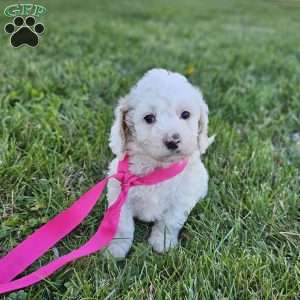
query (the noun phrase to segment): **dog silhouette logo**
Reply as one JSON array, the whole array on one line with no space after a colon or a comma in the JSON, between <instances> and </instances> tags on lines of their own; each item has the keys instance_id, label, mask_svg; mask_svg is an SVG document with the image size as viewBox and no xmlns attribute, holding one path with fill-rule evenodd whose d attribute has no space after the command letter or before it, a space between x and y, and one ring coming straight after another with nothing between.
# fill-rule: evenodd
<instances>
[{"instance_id":1,"label":"dog silhouette logo","mask_svg":"<svg viewBox=\"0 0 300 300\"><path fill-rule=\"evenodd\" d=\"M14 18L12 22L8 23L4 26L4 31L10 35L10 43L12 47L17 48L21 46L26 45L32 47L38 46L40 38L45 31L45 27L43 23L36 21L36 18L46 13L46 10L43 6L30 4L16 4L6 7L4 14L7 16L13 16Z\"/></svg>"}]
</instances>

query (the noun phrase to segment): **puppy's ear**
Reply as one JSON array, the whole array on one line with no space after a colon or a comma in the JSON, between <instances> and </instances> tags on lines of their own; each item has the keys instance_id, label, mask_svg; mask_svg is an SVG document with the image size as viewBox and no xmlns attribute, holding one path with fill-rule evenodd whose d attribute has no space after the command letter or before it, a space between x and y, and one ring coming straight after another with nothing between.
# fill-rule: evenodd
<instances>
[{"instance_id":1,"label":"puppy's ear","mask_svg":"<svg viewBox=\"0 0 300 300\"><path fill-rule=\"evenodd\" d=\"M126 114L128 111L128 101L126 97L119 99L119 103L115 110L115 119L111 129L109 143L109 145L112 151L117 157L121 157L124 154L127 137L127 127L125 121Z\"/></svg>"},{"instance_id":2,"label":"puppy's ear","mask_svg":"<svg viewBox=\"0 0 300 300\"><path fill-rule=\"evenodd\" d=\"M200 154L204 154L209 146L211 144L214 142L215 136L209 137L208 136L208 114L209 112L207 104L205 103L203 99L201 99L201 104L200 117L198 131L198 143L200 151Z\"/></svg>"}]
</instances>

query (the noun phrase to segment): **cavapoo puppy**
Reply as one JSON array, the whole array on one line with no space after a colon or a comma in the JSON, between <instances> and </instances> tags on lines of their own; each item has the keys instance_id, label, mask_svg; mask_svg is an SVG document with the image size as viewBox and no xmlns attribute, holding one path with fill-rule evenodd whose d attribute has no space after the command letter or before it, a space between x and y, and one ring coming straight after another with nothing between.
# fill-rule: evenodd
<instances>
[{"instance_id":1,"label":"cavapoo puppy","mask_svg":"<svg viewBox=\"0 0 300 300\"><path fill-rule=\"evenodd\" d=\"M214 139L208 137L208 108L199 90L190 84L184 76L162 69L152 69L144 75L125 97L121 98L115 112L115 120L111 130L110 141L110 146L116 157L111 163L109 169L109 175L116 173L118 161L122 159L127 152L129 156L129 170L136 175L145 175L157 168L167 166L184 158L188 159L188 163L183 172L171 179L155 185L133 187L129 192L127 201L122 209L117 233L114 239L108 247L108 250L112 256L121 258L126 256L132 244L134 235L134 218L149 222L154 222L149 242L156 252L162 253L178 244L178 235L191 210L200 199L206 197L208 186L208 174L200 158L200 154L204 153ZM120 191L120 183L113 178L108 185L108 200L110 204L116 199Z\"/></svg>"}]
</instances>

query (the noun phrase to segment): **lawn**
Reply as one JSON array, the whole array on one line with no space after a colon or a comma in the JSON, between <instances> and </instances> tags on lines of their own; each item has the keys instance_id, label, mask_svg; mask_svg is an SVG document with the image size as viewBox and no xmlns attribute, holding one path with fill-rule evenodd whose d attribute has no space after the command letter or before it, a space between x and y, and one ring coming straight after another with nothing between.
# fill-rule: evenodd
<instances>
[{"instance_id":1,"label":"lawn","mask_svg":"<svg viewBox=\"0 0 300 300\"><path fill-rule=\"evenodd\" d=\"M158 66L185 74L193 84L200 86L210 109L210 134L217 134L216 141L203 158L211 176L208 197L194 208L181 234L181 247L163 255L154 254L146 241L149 230L148 224L138 223L135 245L125 261L106 260L100 253L80 260L62 269L44 282L23 291L6 295L3 299L86 299L300 299L300 50L300 4L297 0L236 1L232 0L116 1L56 1L38 2L47 6L48 14L40 19L45 25L46 30L37 48L24 47L17 49L10 48L7 35L2 31L0 38L0 250L1 256L42 224L68 206L81 194L103 177L112 155L108 147L108 135L116 102L148 69ZM105 199L80 227L39 262L44 263L83 244L95 231L106 205ZM2 15L0 22L1 28L11 19ZM15 1L1 1L1 10Z\"/></svg>"}]
</instances>

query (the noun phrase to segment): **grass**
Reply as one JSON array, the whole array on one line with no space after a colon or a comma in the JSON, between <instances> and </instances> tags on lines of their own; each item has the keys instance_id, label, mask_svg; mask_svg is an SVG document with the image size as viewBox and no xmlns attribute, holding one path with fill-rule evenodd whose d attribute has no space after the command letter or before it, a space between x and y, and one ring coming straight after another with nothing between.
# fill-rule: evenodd
<instances>
[{"instance_id":1,"label":"grass","mask_svg":"<svg viewBox=\"0 0 300 300\"><path fill-rule=\"evenodd\" d=\"M300 295L300 183L300 143L296 136L300 131L300 42L299 21L300 5L296 0L252 1L217 0L159 1L55 1L44 2L49 14L42 19L47 29L38 48L11 49L6 34L0 35L0 235L0 256L4 254L36 228L65 208L90 186L104 176L107 165L112 156L108 147L108 136L114 104L147 69L158 66L186 74L194 84L201 86L210 108L210 133L217 133L217 140L204 158L211 177L208 197L193 210L181 235L181 247L165 255L156 255L145 242L150 228L145 224L139 224L135 244L128 258L123 262L106 261L98 253L67 266L43 283L19 292L6 295L4 299L271 299L299 299ZM78 230L62 242L41 261L45 262L82 244L96 229L106 204L101 204ZM13 2L1 1L1 10ZM2 27L9 19L3 16L0 21Z\"/></svg>"}]
</instances>

